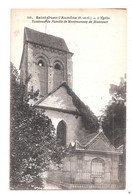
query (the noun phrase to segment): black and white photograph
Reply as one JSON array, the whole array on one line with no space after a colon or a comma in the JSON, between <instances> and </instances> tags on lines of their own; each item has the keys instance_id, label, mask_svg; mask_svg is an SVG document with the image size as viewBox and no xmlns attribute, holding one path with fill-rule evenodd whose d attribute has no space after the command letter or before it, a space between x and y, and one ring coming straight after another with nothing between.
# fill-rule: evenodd
<instances>
[{"instance_id":1,"label":"black and white photograph","mask_svg":"<svg viewBox=\"0 0 132 194\"><path fill-rule=\"evenodd\" d=\"M126 187L126 91L127 76L126 72L127 52L127 9L103 9L99 8L79 9L62 9L11 9L11 37L10 78L10 183L10 190L124 190Z\"/></svg>"}]
</instances>

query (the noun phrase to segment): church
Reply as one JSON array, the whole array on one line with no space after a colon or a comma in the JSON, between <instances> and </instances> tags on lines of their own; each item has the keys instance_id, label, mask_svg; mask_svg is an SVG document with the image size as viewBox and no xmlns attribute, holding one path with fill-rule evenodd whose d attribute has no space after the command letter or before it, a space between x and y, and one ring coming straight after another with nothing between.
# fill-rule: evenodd
<instances>
[{"instance_id":1,"label":"church","mask_svg":"<svg viewBox=\"0 0 132 194\"><path fill-rule=\"evenodd\" d=\"M89 114L91 114L90 110L79 98L72 90L73 75L72 68L72 59L73 53L69 51L64 39L40 32L25 27L24 32L24 38L23 51L20 66L20 72L21 84L26 85L27 91L35 91L39 90L39 100L34 104L35 108L43 112L51 119L56 131L57 137L60 141L60 144L70 149L71 154L64 159L62 170L57 170L53 169L48 172L47 181L62 188L69 189L120 189L120 176L119 172L120 166L120 158L123 153L123 146L116 148L113 146L105 135L101 126L101 123L98 129L93 130L93 126L90 126ZM29 81L26 80L30 77Z\"/></svg>"}]
</instances>

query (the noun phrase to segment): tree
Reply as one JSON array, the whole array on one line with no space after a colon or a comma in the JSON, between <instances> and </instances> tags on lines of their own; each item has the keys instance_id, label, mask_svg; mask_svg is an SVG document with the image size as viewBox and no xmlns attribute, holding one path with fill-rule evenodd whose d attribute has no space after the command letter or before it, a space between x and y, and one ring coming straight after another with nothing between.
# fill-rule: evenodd
<instances>
[{"instance_id":1,"label":"tree","mask_svg":"<svg viewBox=\"0 0 132 194\"><path fill-rule=\"evenodd\" d=\"M111 95L112 98L108 105L106 107L103 117L103 128L106 135L110 140L113 145L117 147L123 144L124 144L125 131L126 125L126 83L125 79L121 78L121 80L119 86L111 84L109 91Z\"/></svg>"},{"instance_id":2,"label":"tree","mask_svg":"<svg viewBox=\"0 0 132 194\"><path fill-rule=\"evenodd\" d=\"M60 164L64 156L65 158L65 147L59 146L56 140L56 136L54 127L50 119L43 113L36 110L33 106L28 103L30 99L37 100L38 91L34 92L32 91L28 94L26 94L26 90L25 86L20 86L20 77L18 72L15 67L11 63L11 116L10 121L11 121L10 144L10 185L12 189L33 189L42 188L43 184L43 181L41 177L41 173L49 169L50 164Z\"/></svg>"},{"instance_id":3,"label":"tree","mask_svg":"<svg viewBox=\"0 0 132 194\"><path fill-rule=\"evenodd\" d=\"M122 78L121 79L119 86L111 84L109 92L110 92L112 98L108 105L106 107L103 117L103 126L104 132L108 138L115 147L119 147L119 146L123 145L123 154L120 158L119 178L123 188L125 187L125 182L126 164L126 80Z\"/></svg>"}]
</instances>

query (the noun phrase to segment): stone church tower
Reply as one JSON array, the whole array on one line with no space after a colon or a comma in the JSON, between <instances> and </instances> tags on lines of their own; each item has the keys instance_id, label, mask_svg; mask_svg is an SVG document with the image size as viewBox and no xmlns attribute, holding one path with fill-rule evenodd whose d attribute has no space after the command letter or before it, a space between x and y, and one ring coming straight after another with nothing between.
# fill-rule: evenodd
<instances>
[{"instance_id":1,"label":"stone church tower","mask_svg":"<svg viewBox=\"0 0 132 194\"><path fill-rule=\"evenodd\" d=\"M65 42L62 38L57 37L43 33L28 28L24 28L24 41L23 52L20 67L21 83L27 85L27 91L31 91L32 88L33 90L34 91L39 90L39 93L40 97L44 97L54 89L58 87L62 82L66 82L69 87L72 88L72 59L71 59L73 54L69 51ZM29 79L28 83L25 81Z\"/></svg>"},{"instance_id":2,"label":"stone church tower","mask_svg":"<svg viewBox=\"0 0 132 194\"><path fill-rule=\"evenodd\" d=\"M24 33L24 44L22 58L20 66L21 84L27 84L27 91L31 91L32 88L35 91L39 89L40 93L40 98L34 105L35 108L50 118L55 128L57 141L62 145L70 149L72 154L66 157L63 162L63 169L49 171L47 177L48 181L64 188L73 189L94 189L92 188L101 189L115 189L120 188L119 179L119 169L120 157L123 152L123 146L116 148L111 144L105 135L102 128L92 131L95 129L97 120L91 111L79 98L72 90L72 61L71 59L73 54L69 51L64 40L60 38L43 33L35 31L31 29L25 28Z\"/></svg>"}]
</instances>

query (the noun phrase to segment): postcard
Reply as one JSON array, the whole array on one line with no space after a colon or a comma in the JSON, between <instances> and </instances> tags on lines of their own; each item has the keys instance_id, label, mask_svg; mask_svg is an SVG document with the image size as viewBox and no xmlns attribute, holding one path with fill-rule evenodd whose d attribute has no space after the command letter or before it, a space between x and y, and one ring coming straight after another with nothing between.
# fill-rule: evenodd
<instances>
[{"instance_id":1,"label":"postcard","mask_svg":"<svg viewBox=\"0 0 132 194\"><path fill-rule=\"evenodd\" d=\"M126 29L127 21L126 23L127 9L101 9L12 9L11 12L11 78L11 93L10 100L11 104L10 131L10 189L13 190L70 190L103 190L107 189L112 190L123 190L126 186Z\"/></svg>"}]
</instances>

